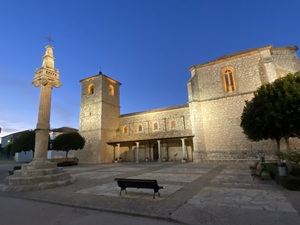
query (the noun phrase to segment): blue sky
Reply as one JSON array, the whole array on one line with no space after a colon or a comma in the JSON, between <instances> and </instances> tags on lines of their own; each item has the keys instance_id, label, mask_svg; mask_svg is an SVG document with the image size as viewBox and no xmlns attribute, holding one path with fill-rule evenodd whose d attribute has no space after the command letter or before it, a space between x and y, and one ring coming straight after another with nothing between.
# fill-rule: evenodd
<instances>
[{"instance_id":1,"label":"blue sky","mask_svg":"<svg viewBox=\"0 0 300 225\"><path fill-rule=\"evenodd\" d=\"M53 92L51 119L51 127L69 126L78 128L80 99L80 79L97 74L101 65L102 72L121 82L121 112L126 113L186 103L187 99L186 83L190 76L188 69L191 65L205 62L229 53L270 44L277 46L291 45L300 45L299 13L300 1L294 0L222 0L199 1L183 0L59 0L44 1L0 0L0 126L4 130L0 135L24 129L34 129L37 117L39 90L31 85L35 69L41 66L42 57L46 43L45 37L50 34L54 40L54 51L63 86Z\"/></svg>"}]
</instances>

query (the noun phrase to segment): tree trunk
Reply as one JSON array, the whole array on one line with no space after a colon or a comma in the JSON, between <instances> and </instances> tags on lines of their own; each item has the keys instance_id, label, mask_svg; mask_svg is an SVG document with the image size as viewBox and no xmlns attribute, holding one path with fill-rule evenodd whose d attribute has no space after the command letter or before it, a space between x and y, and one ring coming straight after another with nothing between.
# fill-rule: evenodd
<instances>
[{"instance_id":1,"label":"tree trunk","mask_svg":"<svg viewBox=\"0 0 300 225\"><path fill-rule=\"evenodd\" d=\"M277 149L276 150L278 155L280 152L280 138L278 139L276 139Z\"/></svg>"},{"instance_id":2,"label":"tree trunk","mask_svg":"<svg viewBox=\"0 0 300 225\"><path fill-rule=\"evenodd\" d=\"M286 146L287 148L287 152L290 152L291 149L290 148L289 137L285 137Z\"/></svg>"},{"instance_id":3,"label":"tree trunk","mask_svg":"<svg viewBox=\"0 0 300 225\"><path fill-rule=\"evenodd\" d=\"M66 159L68 159L68 152L70 151L66 151Z\"/></svg>"},{"instance_id":4,"label":"tree trunk","mask_svg":"<svg viewBox=\"0 0 300 225\"><path fill-rule=\"evenodd\" d=\"M277 139L276 138L277 149L276 150L276 154L278 159L276 160L278 160L278 164L282 163L281 162L281 158L280 145L280 140L281 138Z\"/></svg>"}]
</instances>

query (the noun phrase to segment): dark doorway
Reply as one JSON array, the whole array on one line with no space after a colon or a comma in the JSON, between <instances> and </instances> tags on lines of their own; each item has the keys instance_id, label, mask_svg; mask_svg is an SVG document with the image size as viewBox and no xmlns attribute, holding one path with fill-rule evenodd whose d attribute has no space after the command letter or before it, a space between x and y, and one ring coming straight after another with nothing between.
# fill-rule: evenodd
<instances>
[{"instance_id":1,"label":"dark doorway","mask_svg":"<svg viewBox=\"0 0 300 225\"><path fill-rule=\"evenodd\" d=\"M158 161L158 143L154 143L153 146L153 161Z\"/></svg>"}]
</instances>

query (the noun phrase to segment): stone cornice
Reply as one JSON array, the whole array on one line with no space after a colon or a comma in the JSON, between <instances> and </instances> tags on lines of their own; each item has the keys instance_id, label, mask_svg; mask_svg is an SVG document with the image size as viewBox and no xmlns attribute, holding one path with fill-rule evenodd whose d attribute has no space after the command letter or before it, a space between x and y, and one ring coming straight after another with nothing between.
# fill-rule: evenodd
<instances>
[{"instance_id":1,"label":"stone cornice","mask_svg":"<svg viewBox=\"0 0 300 225\"><path fill-rule=\"evenodd\" d=\"M234 97L244 95L250 94L254 94L255 91L250 91L241 93L233 94L229 94L225 96L216 97L214 98L210 98L199 100L188 101L190 102L188 103L197 102L205 102L209 101L218 100L220 99Z\"/></svg>"},{"instance_id":2,"label":"stone cornice","mask_svg":"<svg viewBox=\"0 0 300 225\"><path fill-rule=\"evenodd\" d=\"M209 62L204 63L191 66L189 70L191 71L196 68L200 68L213 65L226 61L232 60L237 58L244 57L260 53L261 51L268 50L276 50L287 49L297 51L299 47L295 46L278 47L274 47L271 45L269 45L264 47L251 49L235 53L227 55L221 57L216 59Z\"/></svg>"},{"instance_id":3,"label":"stone cornice","mask_svg":"<svg viewBox=\"0 0 300 225\"><path fill-rule=\"evenodd\" d=\"M91 80L95 78L103 76L104 77L108 78L108 79L113 81L114 82L115 82L120 85L122 84L118 81L104 74L97 74L95 75L94 75L84 78L79 81L80 82Z\"/></svg>"}]
</instances>

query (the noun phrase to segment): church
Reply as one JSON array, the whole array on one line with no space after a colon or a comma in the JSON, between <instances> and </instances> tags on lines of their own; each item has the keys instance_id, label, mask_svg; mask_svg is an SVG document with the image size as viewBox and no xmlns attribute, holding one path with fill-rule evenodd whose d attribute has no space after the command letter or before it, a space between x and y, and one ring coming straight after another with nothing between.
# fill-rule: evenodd
<instances>
[{"instance_id":1,"label":"church","mask_svg":"<svg viewBox=\"0 0 300 225\"><path fill-rule=\"evenodd\" d=\"M126 114L120 114L120 82L104 74L98 74L81 80L80 132L86 139L85 149L77 152L80 162L93 163L105 163L121 161L141 162L154 161L161 162L165 161L200 162L204 160L246 160L254 157L259 152L272 153L276 147L275 141L268 140L257 142L249 141L240 126L240 119L246 100L251 100L255 91L262 85L284 76L289 73L300 71L300 61L297 57L297 46L278 47L266 46L228 55L218 58L212 61L191 66L190 70L191 76L187 82L188 100L186 104ZM291 149L299 149L300 145L299 140L291 139Z\"/></svg>"}]
</instances>

